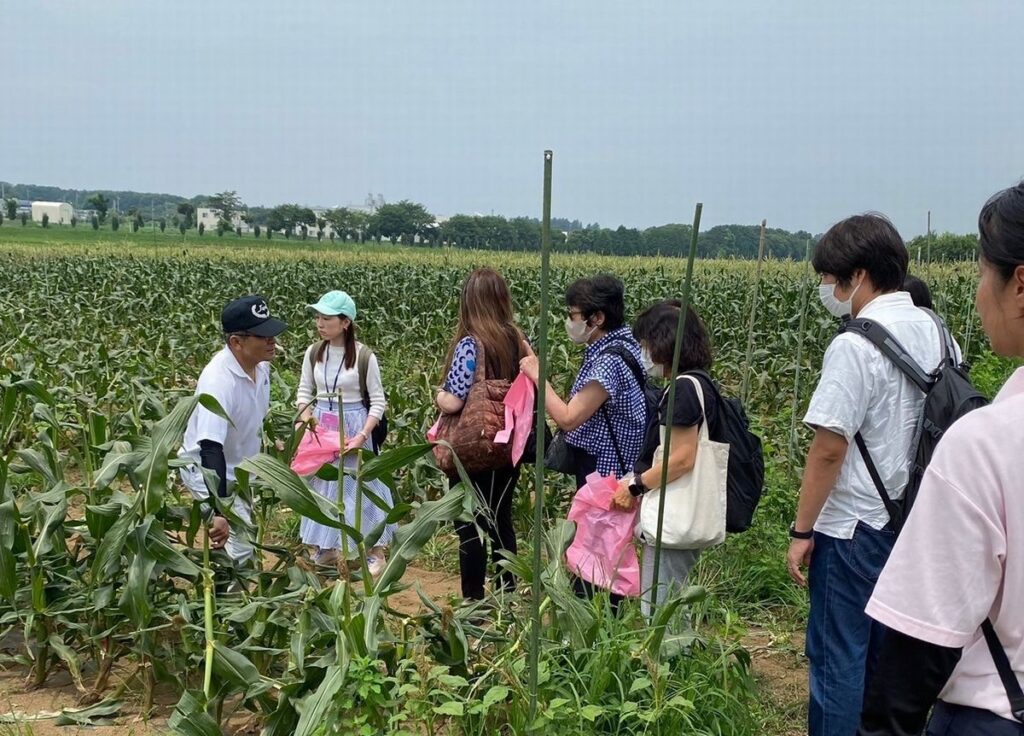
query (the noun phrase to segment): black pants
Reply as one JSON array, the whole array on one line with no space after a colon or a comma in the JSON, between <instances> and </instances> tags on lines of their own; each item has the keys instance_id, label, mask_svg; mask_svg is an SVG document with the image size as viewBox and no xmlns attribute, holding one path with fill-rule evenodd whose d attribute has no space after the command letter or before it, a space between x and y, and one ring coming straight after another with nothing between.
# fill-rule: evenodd
<instances>
[{"instance_id":1,"label":"black pants","mask_svg":"<svg viewBox=\"0 0 1024 736\"><path fill-rule=\"evenodd\" d=\"M477 496L478 509L475 518L475 523L455 522L456 530L460 540L459 555L462 595L468 599L483 599L487 570L487 553L485 542L480 537L477 527L484 531L490 539L491 557L497 569L503 569L497 577L500 588L509 589L515 586L514 575L498 566L498 562L503 559L502 549L514 554L518 551L512 516L514 494L519 474L519 466L470 476Z\"/></svg>"},{"instance_id":2,"label":"black pants","mask_svg":"<svg viewBox=\"0 0 1024 736\"><path fill-rule=\"evenodd\" d=\"M960 705L946 703L940 700L935 707L926 731L927 736L1024 736L1024 724L1002 718L988 711Z\"/></svg>"}]
</instances>

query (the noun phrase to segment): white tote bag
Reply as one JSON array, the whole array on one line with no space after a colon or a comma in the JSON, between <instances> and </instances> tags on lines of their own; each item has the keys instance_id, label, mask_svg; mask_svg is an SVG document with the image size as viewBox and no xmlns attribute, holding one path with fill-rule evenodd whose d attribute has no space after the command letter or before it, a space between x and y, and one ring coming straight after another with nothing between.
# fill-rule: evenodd
<instances>
[{"instance_id":1,"label":"white tote bag","mask_svg":"<svg viewBox=\"0 0 1024 736\"><path fill-rule=\"evenodd\" d=\"M729 444L711 441L709 437L709 421L705 415L700 431L694 467L687 473L667 484L662 532L662 546L674 549L702 549L721 543L726 536L726 497ZM657 536L658 514L661 491L653 488L642 497L638 526L645 543L653 545ZM660 470L667 426L659 426L661 442L654 455L653 467ZM705 402L703 388L699 380L692 376L685 376L694 383L703 415Z\"/></svg>"}]
</instances>

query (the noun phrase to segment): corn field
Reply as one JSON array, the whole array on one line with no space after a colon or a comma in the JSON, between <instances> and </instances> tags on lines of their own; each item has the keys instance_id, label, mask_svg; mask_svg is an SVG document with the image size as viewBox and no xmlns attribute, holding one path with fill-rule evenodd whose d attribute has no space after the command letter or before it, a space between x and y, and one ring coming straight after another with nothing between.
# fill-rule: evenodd
<instances>
[{"instance_id":1,"label":"corn field","mask_svg":"<svg viewBox=\"0 0 1024 736\"><path fill-rule=\"evenodd\" d=\"M22 246L4 239L0 252L0 633L20 643L7 665L23 668L29 686L43 687L58 669L70 673L83 707L63 714L70 723L102 722L137 700L143 715L157 712L157 689L171 689L175 702L167 725L179 734L221 734L231 716L250 712L265 734L514 734L537 733L759 734L749 656L740 643L743 618L766 608L802 610L802 594L788 584L783 559L806 438L795 422L813 389L821 357L836 325L816 301L815 281L803 263L766 261L756 284L754 263L697 262L691 300L713 336L716 378L735 396L748 384L747 409L765 443L768 488L753 528L703 558L696 587L659 607L659 617L687 605L694 615L694 636L673 648L630 607L617 618L598 602L576 599L560 560L573 532L564 518L571 488L549 473L545 502L537 716L530 720L526 669L531 618L527 600L534 573L529 546L506 562L520 579L519 595L469 610L420 595L421 606L403 611L392 599L413 582L407 570L448 523L473 511L473 496L445 483L424 440L456 315L460 283L473 266L496 266L509 282L520 325L532 341L539 336L540 283L537 256L470 252L416 252L348 247L331 252L260 248L205 249L51 245ZM360 464L361 479L380 478L392 488L396 504L388 518L401 524L382 577L342 580L304 565L295 531L300 514L340 527L338 512L287 467L294 446L294 397L303 351L317 337L306 305L330 289L344 289L357 300L359 339L374 348L381 365L392 430L385 452ZM221 344L219 312L228 299L258 292L291 327L279 341L264 454L244 463L235 492L251 500L258 565L241 571L204 545L198 506L176 485L176 449L196 400L192 395L198 373ZM624 279L629 317L656 300L678 295L684 264L680 260L563 256L552 259L549 358L552 384L565 396L582 357L561 330L564 288L572 279L605 270ZM927 270L937 305L965 350L979 388L991 394L1011 368L990 354L973 312L974 266L952 263ZM532 525L531 487L525 476L516 502L520 536ZM754 287L761 293L751 323ZM358 541L369 532L346 528Z\"/></svg>"}]
</instances>

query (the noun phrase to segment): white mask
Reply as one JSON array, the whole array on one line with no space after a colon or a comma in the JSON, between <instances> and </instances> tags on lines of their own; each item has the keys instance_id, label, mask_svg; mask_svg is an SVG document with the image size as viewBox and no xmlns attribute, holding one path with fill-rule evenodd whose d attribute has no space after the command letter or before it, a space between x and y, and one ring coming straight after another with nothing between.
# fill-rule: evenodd
<instances>
[{"instance_id":1,"label":"white mask","mask_svg":"<svg viewBox=\"0 0 1024 736\"><path fill-rule=\"evenodd\" d=\"M853 289L848 299L841 301L835 296L836 283L819 285L819 297L826 310L834 316L841 319L852 314L852 303L854 296L863 283L863 278L860 283Z\"/></svg>"},{"instance_id":2,"label":"white mask","mask_svg":"<svg viewBox=\"0 0 1024 736\"><path fill-rule=\"evenodd\" d=\"M585 344L593 334L596 329L596 326L588 328L586 321L582 320L573 320L570 318L566 318L565 323L566 332L570 340L577 344Z\"/></svg>"},{"instance_id":3,"label":"white mask","mask_svg":"<svg viewBox=\"0 0 1024 736\"><path fill-rule=\"evenodd\" d=\"M647 349L642 347L641 350L641 360L646 374L654 378L664 378L664 369L659 365L655 364Z\"/></svg>"}]
</instances>

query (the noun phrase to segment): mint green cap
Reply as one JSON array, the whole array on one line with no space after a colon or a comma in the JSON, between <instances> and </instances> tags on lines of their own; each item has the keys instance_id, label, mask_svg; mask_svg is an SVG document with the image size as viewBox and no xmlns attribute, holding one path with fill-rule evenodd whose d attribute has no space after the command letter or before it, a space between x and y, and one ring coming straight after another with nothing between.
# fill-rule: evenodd
<instances>
[{"instance_id":1,"label":"mint green cap","mask_svg":"<svg viewBox=\"0 0 1024 736\"><path fill-rule=\"evenodd\" d=\"M345 292L338 290L333 290L322 295L317 303L306 305L310 308L322 314L332 316L339 315L343 315L354 321L357 313L355 301Z\"/></svg>"}]
</instances>

